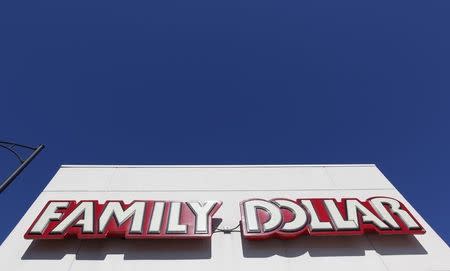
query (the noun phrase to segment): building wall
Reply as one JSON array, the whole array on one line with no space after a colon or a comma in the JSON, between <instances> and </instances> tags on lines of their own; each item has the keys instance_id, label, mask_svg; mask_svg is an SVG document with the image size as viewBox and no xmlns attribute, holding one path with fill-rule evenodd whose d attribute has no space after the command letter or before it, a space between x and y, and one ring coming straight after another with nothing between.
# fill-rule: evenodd
<instances>
[{"instance_id":1,"label":"building wall","mask_svg":"<svg viewBox=\"0 0 450 271\"><path fill-rule=\"evenodd\" d=\"M450 270L450 249L374 165L316 165L312 166L290 165L286 166L62 166L2 245L0 249L0 261L6 268L1 270L109 270L246 270L378 270ZM363 200L374 196L389 196L402 201L425 228L427 233L423 235L407 236L383 236L375 234L340 237L318 237L304 236L291 240L272 239L263 241L245 241L239 232L228 233L215 233L210 240L127 240L123 239L83 240L74 239L33 241L24 239L23 235L48 200L123 200L128 202L134 200L222 200L223 204L215 216L219 228L238 226L240 217L239 202L254 197L269 199L279 197L292 198L331 197L335 198L356 197Z\"/></svg>"}]
</instances>

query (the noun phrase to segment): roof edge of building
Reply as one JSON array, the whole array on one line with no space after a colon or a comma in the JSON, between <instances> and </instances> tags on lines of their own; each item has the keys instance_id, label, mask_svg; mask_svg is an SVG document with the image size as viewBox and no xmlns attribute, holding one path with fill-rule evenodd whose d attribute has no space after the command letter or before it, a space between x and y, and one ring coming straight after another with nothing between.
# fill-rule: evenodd
<instances>
[{"instance_id":1,"label":"roof edge of building","mask_svg":"<svg viewBox=\"0 0 450 271\"><path fill-rule=\"evenodd\" d=\"M220 164L198 165L193 164L189 165L126 165L107 165L85 164L64 164L59 167L64 168L268 168L301 167L378 167L374 164Z\"/></svg>"}]
</instances>

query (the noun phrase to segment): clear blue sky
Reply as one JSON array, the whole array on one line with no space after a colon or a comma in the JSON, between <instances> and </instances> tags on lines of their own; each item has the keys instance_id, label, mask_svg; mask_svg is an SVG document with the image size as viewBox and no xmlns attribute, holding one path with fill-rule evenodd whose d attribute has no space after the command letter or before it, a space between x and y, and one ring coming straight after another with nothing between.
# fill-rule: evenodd
<instances>
[{"instance_id":1,"label":"clear blue sky","mask_svg":"<svg viewBox=\"0 0 450 271\"><path fill-rule=\"evenodd\" d=\"M450 95L450 1L313 1L309 4L302 1L182 1L3 1L0 5L0 138L27 144L46 144L47 148L0 198L1 225L0 242L4 239L57 170L60 164L188 164L375 163L445 240L450 243L449 211ZM0 176L6 176L15 165L14 157L0 150Z\"/></svg>"}]
</instances>

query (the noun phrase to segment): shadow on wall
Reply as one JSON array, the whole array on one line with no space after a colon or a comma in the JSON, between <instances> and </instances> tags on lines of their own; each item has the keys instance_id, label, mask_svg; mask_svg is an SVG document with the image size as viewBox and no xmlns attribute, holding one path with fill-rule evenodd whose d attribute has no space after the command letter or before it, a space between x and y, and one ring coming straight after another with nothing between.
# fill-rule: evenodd
<instances>
[{"instance_id":1,"label":"shadow on wall","mask_svg":"<svg viewBox=\"0 0 450 271\"><path fill-rule=\"evenodd\" d=\"M123 255L125 260L180 260L211 259L211 239L199 240L140 240L118 239L84 240L67 239L65 240L34 240L30 245L22 257L23 260L34 260L45 259L58 260L69 254L76 254L76 260L104 260L106 256L118 254ZM381 255L422 255L428 253L414 236L394 236L368 235L363 236L321 237L302 236L291 240L283 240L275 239L256 241L249 241L242 239L242 253L245 258L264 258L276 255L288 258L297 257L308 253L310 257L339 256L364 256L367 251L374 250Z\"/></svg>"},{"instance_id":2,"label":"shadow on wall","mask_svg":"<svg viewBox=\"0 0 450 271\"><path fill-rule=\"evenodd\" d=\"M85 240L69 239L64 240L34 240L28 248L22 257L23 260L33 260L46 259L57 260L61 259L68 254L76 254L76 260L104 260L107 255L112 255L117 254L124 255L124 260L147 260L202 259L211 259L211 240L207 239L203 240L177 240L173 239L167 240L140 240L118 239Z\"/></svg>"},{"instance_id":3,"label":"shadow on wall","mask_svg":"<svg viewBox=\"0 0 450 271\"><path fill-rule=\"evenodd\" d=\"M277 255L288 258L297 257L307 253L312 257L353 256L364 256L367 250L374 250L381 255L420 255L427 254L426 250L414 236L410 235L404 235L390 236L373 234L368 235L354 236L332 236L324 237L314 236L301 236L295 239L286 240L274 239L255 241L251 241L242 239L242 246L243 256L247 258L263 258Z\"/></svg>"}]
</instances>

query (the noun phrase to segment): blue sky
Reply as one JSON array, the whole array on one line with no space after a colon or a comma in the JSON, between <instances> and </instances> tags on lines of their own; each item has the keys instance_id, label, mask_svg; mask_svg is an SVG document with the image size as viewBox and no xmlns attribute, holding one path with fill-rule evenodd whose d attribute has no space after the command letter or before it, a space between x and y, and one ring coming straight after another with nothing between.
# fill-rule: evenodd
<instances>
[{"instance_id":1,"label":"blue sky","mask_svg":"<svg viewBox=\"0 0 450 271\"><path fill-rule=\"evenodd\" d=\"M0 5L0 133L1 139L36 145L43 143L48 147L0 197L1 226L0 242L6 237L61 164L251 164L304 163L376 163L383 172L448 243L450 239L448 208L450 204L448 173L450 126L450 1L382 1L370 3L363 1L314 1L308 4L297 1L228 1L44 1L3 1ZM14 168L16 161L5 151L0 151L0 176L4 177Z\"/></svg>"}]
</instances>

